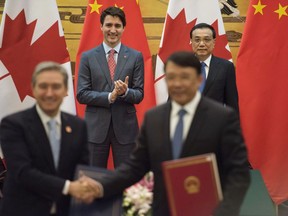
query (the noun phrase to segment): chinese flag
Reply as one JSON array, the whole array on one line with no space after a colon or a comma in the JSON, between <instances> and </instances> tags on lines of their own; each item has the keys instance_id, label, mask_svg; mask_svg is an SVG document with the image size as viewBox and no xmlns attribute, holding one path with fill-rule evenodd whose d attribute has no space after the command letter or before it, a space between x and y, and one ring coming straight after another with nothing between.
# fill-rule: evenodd
<instances>
[{"instance_id":1,"label":"chinese flag","mask_svg":"<svg viewBox=\"0 0 288 216\"><path fill-rule=\"evenodd\" d=\"M46 61L54 61L60 63L67 69L69 76L69 92L62 105L62 109L73 114L76 114L72 77L69 54L67 50L62 27L56 2L55 0L46 1L32 0L16 0L18 1L6 0L4 10L1 22L0 33L0 120L5 116L9 114L32 106L35 102L31 89L31 78L35 67L39 62Z\"/></svg>"},{"instance_id":2,"label":"chinese flag","mask_svg":"<svg viewBox=\"0 0 288 216\"><path fill-rule=\"evenodd\" d=\"M101 11L105 10L108 6L115 6L120 8L124 10L126 17L127 24L124 31L121 42L126 45L143 53L145 70L144 83L144 99L140 104L136 106L137 110L137 115L139 124L141 124L145 111L154 106L155 106L154 80L153 81L152 61L144 28L141 15L140 9L138 4L138 0L89 0L87 8L85 20L79 47L76 60L76 67L75 82L77 85L78 73L78 69L82 52L86 51L95 47L103 42L103 34L100 28L101 27L100 20ZM84 116L85 106L81 105L77 102L77 112L79 116Z\"/></svg>"},{"instance_id":3,"label":"chinese flag","mask_svg":"<svg viewBox=\"0 0 288 216\"><path fill-rule=\"evenodd\" d=\"M249 152L250 163L254 169L259 169L263 177L269 192L273 200L278 204L288 199L288 174L287 170L288 156L288 100L287 96L288 88L287 82L288 78L287 68L288 46L288 31L287 0L281 0L273 1L269 0L251 0L248 10L247 18L237 61L237 72L236 76L239 95L240 117L244 135Z\"/></svg>"},{"instance_id":4,"label":"chinese flag","mask_svg":"<svg viewBox=\"0 0 288 216\"><path fill-rule=\"evenodd\" d=\"M158 104L166 102L168 97L166 85L164 78L163 63L165 62L169 55L176 51L184 50L193 51L190 42L190 32L193 26L199 23L206 23L213 26L217 34L215 48L213 54L220 57L230 60L232 57L230 52L221 14L218 0L170 0L169 3L164 26L156 65L155 78L156 99Z\"/></svg>"}]
</instances>

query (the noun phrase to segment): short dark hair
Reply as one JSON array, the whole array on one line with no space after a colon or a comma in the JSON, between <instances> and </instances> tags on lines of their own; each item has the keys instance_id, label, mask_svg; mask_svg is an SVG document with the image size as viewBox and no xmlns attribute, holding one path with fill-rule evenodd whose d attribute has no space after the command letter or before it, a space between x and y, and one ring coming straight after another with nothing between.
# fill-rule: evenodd
<instances>
[{"instance_id":1,"label":"short dark hair","mask_svg":"<svg viewBox=\"0 0 288 216\"><path fill-rule=\"evenodd\" d=\"M172 62L177 65L181 67L190 67L195 68L198 75L202 74L201 73L201 64L199 60L194 54L193 52L185 51L177 51L179 52L175 52L169 56L164 65L164 70L166 73L166 67L168 62Z\"/></svg>"},{"instance_id":2,"label":"short dark hair","mask_svg":"<svg viewBox=\"0 0 288 216\"><path fill-rule=\"evenodd\" d=\"M190 34L190 39L192 39L192 34L194 30L199 29L207 28L211 30L212 32L213 39L217 38L216 37L216 33L214 28L210 25L206 23L200 23L196 25L191 29Z\"/></svg>"},{"instance_id":3,"label":"short dark hair","mask_svg":"<svg viewBox=\"0 0 288 216\"><path fill-rule=\"evenodd\" d=\"M68 74L66 70L63 66L58 63L50 61L46 61L48 62L42 62L37 65L36 66L34 72L32 76L32 78L31 82L33 87L37 84L36 83L37 76L43 72L50 71L56 71L60 73L63 77L64 84L67 89L68 87Z\"/></svg>"},{"instance_id":4,"label":"short dark hair","mask_svg":"<svg viewBox=\"0 0 288 216\"><path fill-rule=\"evenodd\" d=\"M100 18L100 22L102 26L103 25L105 18L108 15L110 15L114 17L118 17L121 21L123 25L124 28L126 25L126 21L125 14L123 10L117 7L111 6L113 7L109 7L102 11Z\"/></svg>"}]
</instances>

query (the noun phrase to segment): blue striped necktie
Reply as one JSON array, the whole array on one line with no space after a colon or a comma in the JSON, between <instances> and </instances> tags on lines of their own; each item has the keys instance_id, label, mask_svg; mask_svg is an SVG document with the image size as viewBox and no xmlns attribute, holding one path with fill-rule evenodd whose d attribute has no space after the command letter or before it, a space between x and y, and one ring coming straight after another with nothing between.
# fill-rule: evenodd
<instances>
[{"instance_id":1,"label":"blue striped necktie","mask_svg":"<svg viewBox=\"0 0 288 216\"><path fill-rule=\"evenodd\" d=\"M183 118L186 113L187 113L185 109L180 109L178 113L179 118L176 127L172 142L173 156L174 160L175 159L179 158L182 148L183 142L183 131L184 127Z\"/></svg>"},{"instance_id":2,"label":"blue striped necktie","mask_svg":"<svg viewBox=\"0 0 288 216\"><path fill-rule=\"evenodd\" d=\"M60 149L60 137L57 132L57 123L55 119L52 119L48 121L49 135L48 133L49 137L50 143L53 157L55 166L57 169L59 159Z\"/></svg>"}]
</instances>

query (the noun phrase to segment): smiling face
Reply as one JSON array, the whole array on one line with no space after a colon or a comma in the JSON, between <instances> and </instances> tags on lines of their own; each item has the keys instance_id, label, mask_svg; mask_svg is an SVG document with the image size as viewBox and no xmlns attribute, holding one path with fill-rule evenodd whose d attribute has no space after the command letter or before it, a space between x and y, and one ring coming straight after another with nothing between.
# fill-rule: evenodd
<instances>
[{"instance_id":1,"label":"smiling face","mask_svg":"<svg viewBox=\"0 0 288 216\"><path fill-rule=\"evenodd\" d=\"M170 98L182 106L183 106L191 101L194 97L202 81L202 78L200 74L198 74L196 68L190 67L186 67L180 66L176 64L171 61L168 61L166 67L165 72L166 70L166 80L168 91Z\"/></svg>"},{"instance_id":2,"label":"smiling face","mask_svg":"<svg viewBox=\"0 0 288 216\"><path fill-rule=\"evenodd\" d=\"M103 25L101 25L101 29L103 33L104 37L104 42L109 46L113 48L119 44L121 40L122 34L124 31L124 27L122 22L119 17L115 16L107 15L104 20Z\"/></svg>"},{"instance_id":3,"label":"smiling face","mask_svg":"<svg viewBox=\"0 0 288 216\"><path fill-rule=\"evenodd\" d=\"M205 60L212 54L215 44L215 39L213 39L213 34L210 28L199 28L197 29L196 29L192 32L192 36L191 40L192 48L197 57L198 57L200 61L204 61Z\"/></svg>"},{"instance_id":4,"label":"smiling face","mask_svg":"<svg viewBox=\"0 0 288 216\"><path fill-rule=\"evenodd\" d=\"M63 75L58 71L54 70L46 70L48 71L43 71L36 76L35 78L35 82L32 87L33 94L38 104L43 111L44 112L49 116L53 117L54 116L58 113L59 109L64 97L67 95L67 87L65 84Z\"/></svg>"}]
</instances>

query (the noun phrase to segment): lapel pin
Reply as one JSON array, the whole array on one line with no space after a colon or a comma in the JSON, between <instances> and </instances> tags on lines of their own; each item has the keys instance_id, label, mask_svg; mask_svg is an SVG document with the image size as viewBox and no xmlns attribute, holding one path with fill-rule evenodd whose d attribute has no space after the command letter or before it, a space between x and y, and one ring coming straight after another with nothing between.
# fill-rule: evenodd
<instances>
[{"instance_id":1,"label":"lapel pin","mask_svg":"<svg viewBox=\"0 0 288 216\"><path fill-rule=\"evenodd\" d=\"M66 126L65 129L67 133L71 133L72 132L72 128L70 126Z\"/></svg>"},{"instance_id":2,"label":"lapel pin","mask_svg":"<svg viewBox=\"0 0 288 216\"><path fill-rule=\"evenodd\" d=\"M127 58L126 54L125 56L124 54L124 58Z\"/></svg>"}]
</instances>

